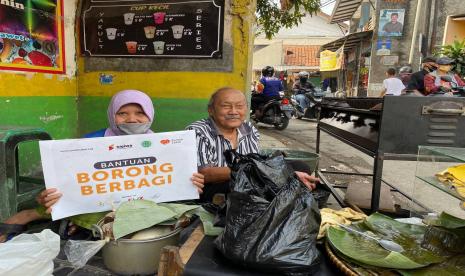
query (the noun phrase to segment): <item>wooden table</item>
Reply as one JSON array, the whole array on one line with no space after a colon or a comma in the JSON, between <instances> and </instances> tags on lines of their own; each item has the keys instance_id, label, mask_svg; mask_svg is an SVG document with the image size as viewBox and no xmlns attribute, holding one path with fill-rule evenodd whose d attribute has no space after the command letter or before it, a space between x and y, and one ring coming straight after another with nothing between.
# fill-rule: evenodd
<instances>
[{"instance_id":1,"label":"wooden table","mask_svg":"<svg viewBox=\"0 0 465 276\"><path fill-rule=\"evenodd\" d=\"M185 266L204 237L204 233L202 224L199 224L192 233L189 238L181 247L171 246L167 246L162 249L158 272L158 276L179 276L183 275L184 269Z\"/></svg>"}]
</instances>

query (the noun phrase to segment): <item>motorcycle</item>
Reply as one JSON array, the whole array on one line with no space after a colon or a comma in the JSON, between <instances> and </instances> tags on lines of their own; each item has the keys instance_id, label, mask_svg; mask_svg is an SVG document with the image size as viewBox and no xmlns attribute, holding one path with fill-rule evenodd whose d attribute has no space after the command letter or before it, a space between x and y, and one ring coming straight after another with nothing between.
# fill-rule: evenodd
<instances>
[{"instance_id":1,"label":"motorcycle","mask_svg":"<svg viewBox=\"0 0 465 276\"><path fill-rule=\"evenodd\" d=\"M315 90L309 89L304 89L305 93L304 92L305 97L307 97L309 103L309 107L303 109L299 104L295 98L295 95L292 96L292 103L295 109L295 114L293 115L299 119L305 118L310 119L318 119L320 108L320 104L324 96L324 92L322 92L320 88L315 88Z\"/></svg>"},{"instance_id":2,"label":"motorcycle","mask_svg":"<svg viewBox=\"0 0 465 276\"><path fill-rule=\"evenodd\" d=\"M442 81L450 83L451 85L452 86L448 87L441 86L438 92L434 93L429 96L446 96L461 97L465 97L465 87L461 86L457 86L450 76L442 76L440 77Z\"/></svg>"},{"instance_id":3,"label":"motorcycle","mask_svg":"<svg viewBox=\"0 0 465 276\"><path fill-rule=\"evenodd\" d=\"M290 103L289 99L285 98L276 99L269 101L259 108L259 113L261 114L258 118L255 113L251 110L250 118L257 123L259 122L265 124L272 125L278 130L282 130L286 129L289 123L290 118L292 117L292 113L294 109Z\"/></svg>"}]
</instances>

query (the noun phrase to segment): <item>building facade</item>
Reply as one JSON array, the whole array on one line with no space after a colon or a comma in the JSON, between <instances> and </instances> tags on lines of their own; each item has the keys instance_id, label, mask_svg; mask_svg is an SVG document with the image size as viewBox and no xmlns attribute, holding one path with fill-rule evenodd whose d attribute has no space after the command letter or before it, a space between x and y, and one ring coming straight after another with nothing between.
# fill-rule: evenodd
<instances>
[{"instance_id":1,"label":"building facade","mask_svg":"<svg viewBox=\"0 0 465 276\"><path fill-rule=\"evenodd\" d=\"M259 80L262 68L266 66L273 66L277 74L286 79L288 87L292 85L299 71L308 71L311 75L310 80L319 87L321 79L319 71L319 48L324 44L344 36L347 26L345 25L340 26L329 24L329 15L319 12L313 15L308 15L302 19L302 23L295 27L288 29L283 29L278 32L275 37L270 40L263 35L258 35L255 39L254 43L252 80Z\"/></svg>"}]
</instances>

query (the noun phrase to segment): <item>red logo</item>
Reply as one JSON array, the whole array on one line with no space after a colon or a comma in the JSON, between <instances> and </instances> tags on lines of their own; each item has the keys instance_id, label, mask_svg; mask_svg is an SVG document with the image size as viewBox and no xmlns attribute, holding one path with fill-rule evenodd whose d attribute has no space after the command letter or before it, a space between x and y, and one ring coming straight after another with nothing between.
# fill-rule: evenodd
<instances>
[{"instance_id":1,"label":"red logo","mask_svg":"<svg viewBox=\"0 0 465 276\"><path fill-rule=\"evenodd\" d=\"M112 145L109 145L108 150L110 151L114 149L114 144L110 144Z\"/></svg>"},{"instance_id":2,"label":"red logo","mask_svg":"<svg viewBox=\"0 0 465 276\"><path fill-rule=\"evenodd\" d=\"M165 140L161 140L160 143L164 145L166 145L170 143L170 140L166 139Z\"/></svg>"}]
</instances>

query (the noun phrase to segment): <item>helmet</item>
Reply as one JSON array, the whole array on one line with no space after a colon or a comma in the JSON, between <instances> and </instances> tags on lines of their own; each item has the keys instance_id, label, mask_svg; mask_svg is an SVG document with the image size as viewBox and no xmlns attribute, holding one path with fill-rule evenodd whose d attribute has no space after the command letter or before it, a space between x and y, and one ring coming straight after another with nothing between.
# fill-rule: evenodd
<instances>
[{"instance_id":1,"label":"helmet","mask_svg":"<svg viewBox=\"0 0 465 276\"><path fill-rule=\"evenodd\" d=\"M266 77L268 76L270 77L274 75L274 68L271 66L267 66L263 68L262 71L262 75Z\"/></svg>"},{"instance_id":2,"label":"helmet","mask_svg":"<svg viewBox=\"0 0 465 276\"><path fill-rule=\"evenodd\" d=\"M407 65L402 67L399 70L399 74L406 73L412 73L413 71L411 67Z\"/></svg>"},{"instance_id":3,"label":"helmet","mask_svg":"<svg viewBox=\"0 0 465 276\"><path fill-rule=\"evenodd\" d=\"M454 59L452 59L448 57L442 57L438 58L436 63L439 65L452 65L450 64L454 63Z\"/></svg>"},{"instance_id":4,"label":"helmet","mask_svg":"<svg viewBox=\"0 0 465 276\"><path fill-rule=\"evenodd\" d=\"M306 71L301 71L300 73L299 71L298 77L301 78L307 78L309 77L309 73Z\"/></svg>"}]
</instances>

